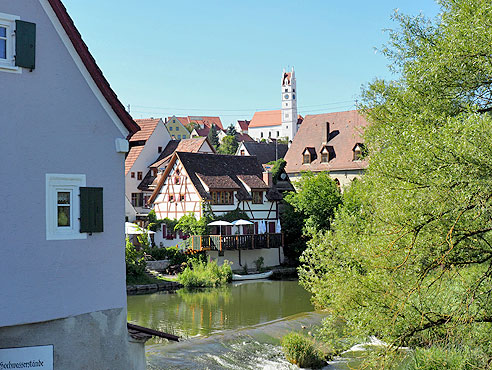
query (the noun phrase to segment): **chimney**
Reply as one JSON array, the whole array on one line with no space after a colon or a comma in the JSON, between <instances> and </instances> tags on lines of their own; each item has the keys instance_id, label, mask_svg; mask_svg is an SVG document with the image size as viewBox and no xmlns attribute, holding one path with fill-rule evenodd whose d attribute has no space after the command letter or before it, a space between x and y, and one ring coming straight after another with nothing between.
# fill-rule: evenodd
<instances>
[{"instance_id":1,"label":"chimney","mask_svg":"<svg viewBox=\"0 0 492 370\"><path fill-rule=\"evenodd\" d=\"M166 125L167 124L168 118L166 116L165 121Z\"/></svg>"},{"instance_id":2,"label":"chimney","mask_svg":"<svg viewBox=\"0 0 492 370\"><path fill-rule=\"evenodd\" d=\"M328 143L330 135L330 123L328 122L324 123L326 124L325 139L325 143Z\"/></svg>"},{"instance_id":3,"label":"chimney","mask_svg":"<svg viewBox=\"0 0 492 370\"><path fill-rule=\"evenodd\" d=\"M272 173L268 171L264 171L266 172L263 172L263 180L266 184L267 186L272 187L273 183L273 180Z\"/></svg>"}]
</instances>

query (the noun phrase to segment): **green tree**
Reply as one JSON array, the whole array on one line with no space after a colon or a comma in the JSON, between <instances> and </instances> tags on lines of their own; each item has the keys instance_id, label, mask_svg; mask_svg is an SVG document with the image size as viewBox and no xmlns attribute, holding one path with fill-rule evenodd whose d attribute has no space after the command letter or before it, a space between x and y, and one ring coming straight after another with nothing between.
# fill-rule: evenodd
<instances>
[{"instance_id":1,"label":"green tree","mask_svg":"<svg viewBox=\"0 0 492 370\"><path fill-rule=\"evenodd\" d=\"M490 358L492 354L490 339L492 316L491 292L492 278L492 120L488 112L492 110L492 3L482 0L443 0L441 16L432 22L422 16L412 17L394 14L400 28L391 32L389 46L382 50L392 62L391 69L401 77L395 81L376 80L364 89L361 110L372 123L364 135L371 163L364 178L348 190L347 200L335 216L331 230L316 233L302 257L303 266L300 272L302 284L314 294L316 304L331 310L331 321L325 327L327 337L348 336L365 336L376 333L385 340L398 345L408 344L418 346L450 341L479 348ZM336 320L345 322L346 330L336 332L334 324Z\"/></svg>"},{"instance_id":2,"label":"green tree","mask_svg":"<svg viewBox=\"0 0 492 370\"><path fill-rule=\"evenodd\" d=\"M283 158L281 158L276 161L272 161L267 164L272 165L273 165L271 170L273 182L275 185L280 178L280 175L283 173L287 163Z\"/></svg>"},{"instance_id":3,"label":"green tree","mask_svg":"<svg viewBox=\"0 0 492 370\"><path fill-rule=\"evenodd\" d=\"M195 128L199 128L199 126L196 122L192 121L189 124L185 125L186 129L191 133Z\"/></svg>"},{"instance_id":4,"label":"green tree","mask_svg":"<svg viewBox=\"0 0 492 370\"><path fill-rule=\"evenodd\" d=\"M237 133L236 129L235 129L234 125L230 124L232 125L229 125L226 131L226 133L229 137L230 136L236 137Z\"/></svg>"},{"instance_id":5,"label":"green tree","mask_svg":"<svg viewBox=\"0 0 492 370\"><path fill-rule=\"evenodd\" d=\"M208 139L213 146L217 149L219 146L219 140L216 126L213 124L212 124L208 134Z\"/></svg>"},{"instance_id":6,"label":"green tree","mask_svg":"<svg viewBox=\"0 0 492 370\"><path fill-rule=\"evenodd\" d=\"M285 199L294 209L295 211L304 215L306 230L316 231L329 229L336 209L340 204L342 200L341 194L335 181L330 177L328 172L315 173L311 172L303 172L300 179L296 184L297 192L292 192L286 195Z\"/></svg>"},{"instance_id":7,"label":"green tree","mask_svg":"<svg viewBox=\"0 0 492 370\"><path fill-rule=\"evenodd\" d=\"M231 136L227 135L223 139L221 144L218 150L218 153L223 154L225 154L234 155L236 152L239 144L238 143L235 136Z\"/></svg>"}]
</instances>

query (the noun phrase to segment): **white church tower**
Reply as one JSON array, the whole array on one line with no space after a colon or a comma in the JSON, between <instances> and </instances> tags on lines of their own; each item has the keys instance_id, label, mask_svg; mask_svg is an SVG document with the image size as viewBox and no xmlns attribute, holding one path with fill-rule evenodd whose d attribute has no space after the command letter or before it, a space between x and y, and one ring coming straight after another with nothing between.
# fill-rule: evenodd
<instances>
[{"instance_id":1,"label":"white church tower","mask_svg":"<svg viewBox=\"0 0 492 370\"><path fill-rule=\"evenodd\" d=\"M281 104L282 108L281 110L282 114L281 118L282 122L282 136L287 136L291 142L297 132L297 123L298 119L297 106L296 80L295 75L294 68L292 68L290 73L283 70L281 85L282 102Z\"/></svg>"}]
</instances>

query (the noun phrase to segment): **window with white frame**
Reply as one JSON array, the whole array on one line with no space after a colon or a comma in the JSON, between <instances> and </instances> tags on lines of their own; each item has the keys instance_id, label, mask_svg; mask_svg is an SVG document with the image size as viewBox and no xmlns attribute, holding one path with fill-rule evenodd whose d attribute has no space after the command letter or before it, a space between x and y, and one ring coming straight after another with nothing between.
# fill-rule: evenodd
<instances>
[{"instance_id":1,"label":"window with white frame","mask_svg":"<svg viewBox=\"0 0 492 370\"><path fill-rule=\"evenodd\" d=\"M19 17L2 13L0 13L0 69L16 70L20 69L15 66L15 21L19 19Z\"/></svg>"},{"instance_id":2,"label":"window with white frame","mask_svg":"<svg viewBox=\"0 0 492 370\"><path fill-rule=\"evenodd\" d=\"M46 174L46 240L58 240L87 239L87 233L80 233L80 201L79 197L80 193L80 187L85 187L86 183L86 176L82 174Z\"/></svg>"}]
</instances>

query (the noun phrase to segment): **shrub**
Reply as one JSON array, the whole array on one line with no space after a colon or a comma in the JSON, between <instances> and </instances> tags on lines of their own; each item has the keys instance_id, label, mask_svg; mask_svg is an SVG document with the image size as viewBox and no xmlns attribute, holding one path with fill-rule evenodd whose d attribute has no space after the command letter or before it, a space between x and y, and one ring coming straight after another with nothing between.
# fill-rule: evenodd
<instances>
[{"instance_id":1,"label":"shrub","mask_svg":"<svg viewBox=\"0 0 492 370\"><path fill-rule=\"evenodd\" d=\"M127 281L132 280L137 280L142 277L145 273L146 263L144 259L142 251L137 251L132 243L131 243L128 238L126 240L125 253L126 271Z\"/></svg>"},{"instance_id":2,"label":"shrub","mask_svg":"<svg viewBox=\"0 0 492 370\"><path fill-rule=\"evenodd\" d=\"M321 350L318 349L313 339L298 333L292 332L282 338L281 343L284 352L288 361L302 368L309 368L318 369L323 367L326 363L324 359L324 355Z\"/></svg>"},{"instance_id":3,"label":"shrub","mask_svg":"<svg viewBox=\"0 0 492 370\"><path fill-rule=\"evenodd\" d=\"M262 272L264 271L264 257L260 256L257 260L254 261L255 267L256 265L256 270L261 273Z\"/></svg>"},{"instance_id":4,"label":"shrub","mask_svg":"<svg viewBox=\"0 0 492 370\"><path fill-rule=\"evenodd\" d=\"M194 258L188 265L183 272L178 275L178 281L186 287L216 287L229 282L232 280L232 271L229 263L226 260L223 265L219 267L215 261L204 262Z\"/></svg>"}]
</instances>

